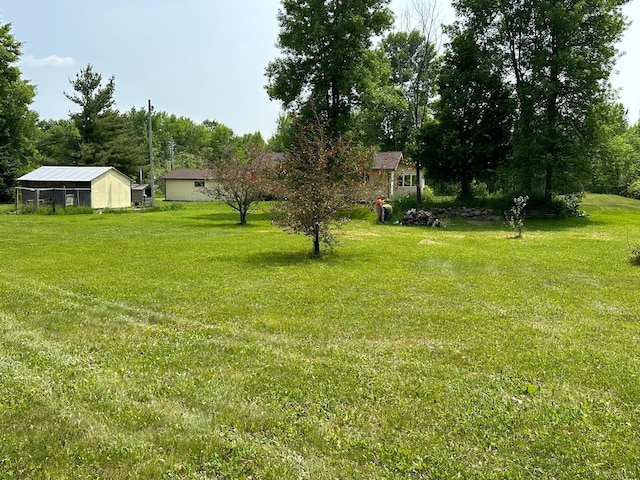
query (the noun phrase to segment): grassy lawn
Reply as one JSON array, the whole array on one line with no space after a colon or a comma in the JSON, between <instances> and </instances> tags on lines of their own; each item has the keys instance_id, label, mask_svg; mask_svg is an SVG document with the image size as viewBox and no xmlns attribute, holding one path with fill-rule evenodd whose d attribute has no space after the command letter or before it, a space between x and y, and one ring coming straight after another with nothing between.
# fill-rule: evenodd
<instances>
[{"instance_id":1,"label":"grassy lawn","mask_svg":"<svg viewBox=\"0 0 640 480\"><path fill-rule=\"evenodd\" d=\"M277 231L263 215L254 214L246 227L237 226L238 216L226 207L209 203L148 213L41 216L0 214L0 478L290 479L457 478L640 479L640 268L628 262L629 243L640 244L640 202L617 197L589 195L581 207L591 215L582 219L526 221L523 239L514 239L504 224L455 221L446 230L374 224L374 216L347 224L335 253L318 260L310 259L311 240Z\"/></svg>"}]
</instances>

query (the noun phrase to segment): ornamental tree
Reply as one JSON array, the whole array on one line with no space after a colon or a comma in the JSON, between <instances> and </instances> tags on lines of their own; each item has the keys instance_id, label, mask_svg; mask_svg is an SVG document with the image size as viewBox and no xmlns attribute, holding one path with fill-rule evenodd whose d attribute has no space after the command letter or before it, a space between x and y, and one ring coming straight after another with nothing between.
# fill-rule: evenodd
<instances>
[{"instance_id":1,"label":"ornamental tree","mask_svg":"<svg viewBox=\"0 0 640 480\"><path fill-rule=\"evenodd\" d=\"M335 244L334 228L346 220L346 211L364 198L366 173L371 167L373 156L372 150L355 146L345 135L335 137L329 133L329 120L326 114L319 114L310 121L306 120L299 121L295 138L274 172L273 185L274 192L279 200L272 210L273 222L283 229L302 234L312 238L314 256L319 256L321 243L330 248Z\"/></svg>"},{"instance_id":2,"label":"ornamental tree","mask_svg":"<svg viewBox=\"0 0 640 480\"><path fill-rule=\"evenodd\" d=\"M239 225L246 225L248 212L267 194L267 173L269 168L273 166L273 155L265 152L261 144L248 144L246 155L234 154L226 159L213 162L210 167L208 176L214 186L207 190L218 200L223 202L239 213L240 217Z\"/></svg>"}]
</instances>

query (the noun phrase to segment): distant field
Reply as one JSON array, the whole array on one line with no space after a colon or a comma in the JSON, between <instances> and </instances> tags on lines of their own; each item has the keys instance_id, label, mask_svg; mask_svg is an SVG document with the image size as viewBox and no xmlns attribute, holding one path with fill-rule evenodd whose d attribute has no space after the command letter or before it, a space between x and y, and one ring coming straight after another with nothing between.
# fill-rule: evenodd
<instances>
[{"instance_id":1,"label":"distant field","mask_svg":"<svg viewBox=\"0 0 640 480\"><path fill-rule=\"evenodd\" d=\"M374 216L347 224L335 253L317 260L310 258L311 240L279 231L261 214L250 215L248 227L237 226L238 216L226 207L208 202L148 213L40 216L0 214L0 478L105 479L284 479L461 478L640 479L640 268L628 262L629 244L640 244L640 201L590 194L583 204L589 218L527 221L522 239L514 239L504 224L454 221L445 230L374 224Z\"/></svg>"}]
</instances>

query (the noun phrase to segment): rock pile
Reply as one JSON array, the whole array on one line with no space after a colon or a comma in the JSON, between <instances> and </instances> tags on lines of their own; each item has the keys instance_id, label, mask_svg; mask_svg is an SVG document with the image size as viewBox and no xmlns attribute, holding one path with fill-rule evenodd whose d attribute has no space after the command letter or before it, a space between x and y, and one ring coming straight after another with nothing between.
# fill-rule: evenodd
<instances>
[{"instance_id":1,"label":"rock pile","mask_svg":"<svg viewBox=\"0 0 640 480\"><path fill-rule=\"evenodd\" d=\"M486 208L458 207L451 207L447 208L437 208L429 210L419 210L414 208L406 211L403 218L399 223L405 225L417 225L439 227L444 227L445 225L439 218L454 218L459 217L472 220L493 220L502 218L499 212Z\"/></svg>"},{"instance_id":2,"label":"rock pile","mask_svg":"<svg viewBox=\"0 0 640 480\"><path fill-rule=\"evenodd\" d=\"M498 213L493 210L486 208L460 207L451 207L447 208L432 209L434 215L441 217L456 218L454 217L471 218L477 218L479 219L500 216L500 213Z\"/></svg>"},{"instance_id":3,"label":"rock pile","mask_svg":"<svg viewBox=\"0 0 640 480\"><path fill-rule=\"evenodd\" d=\"M414 208L404 213L403 219L400 222L400 224L405 225L415 225L437 227L445 227L444 223L434 216L431 211L423 210L418 210Z\"/></svg>"}]
</instances>

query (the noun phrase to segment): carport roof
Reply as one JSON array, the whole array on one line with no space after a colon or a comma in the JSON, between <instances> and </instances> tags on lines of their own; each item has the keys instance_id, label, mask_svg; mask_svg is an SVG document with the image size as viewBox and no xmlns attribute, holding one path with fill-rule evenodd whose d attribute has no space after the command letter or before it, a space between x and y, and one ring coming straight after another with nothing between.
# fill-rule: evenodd
<instances>
[{"instance_id":1,"label":"carport roof","mask_svg":"<svg viewBox=\"0 0 640 480\"><path fill-rule=\"evenodd\" d=\"M43 166L31 172L18 178L17 181L28 181L75 182L90 182L111 170L118 171L111 167L68 166Z\"/></svg>"}]
</instances>

